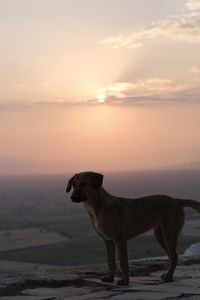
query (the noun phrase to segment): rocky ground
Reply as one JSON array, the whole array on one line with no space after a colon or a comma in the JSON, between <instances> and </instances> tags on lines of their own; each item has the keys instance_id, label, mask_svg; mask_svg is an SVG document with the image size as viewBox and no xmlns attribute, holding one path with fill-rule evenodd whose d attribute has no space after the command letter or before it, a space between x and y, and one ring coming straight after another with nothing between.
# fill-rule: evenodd
<instances>
[{"instance_id":1,"label":"rocky ground","mask_svg":"<svg viewBox=\"0 0 200 300\"><path fill-rule=\"evenodd\" d=\"M108 299L116 300L125 299L138 299L142 300L149 299L155 300L160 299L191 299L195 300L200 299L200 256L187 258L183 257L179 259L179 264L176 270L175 275L174 282L170 283L163 283L160 279L160 274L167 268L167 263L165 259L157 259L133 261L130 263L131 271L131 281L129 287L120 287L115 284L105 284L101 283L100 278L106 271L106 266L101 265L77 267L59 267L53 266L35 265L24 263L10 262L0 261L0 300L44 300L50 299L59 300L64 300ZM118 272L117 276L121 275Z\"/></svg>"}]
</instances>

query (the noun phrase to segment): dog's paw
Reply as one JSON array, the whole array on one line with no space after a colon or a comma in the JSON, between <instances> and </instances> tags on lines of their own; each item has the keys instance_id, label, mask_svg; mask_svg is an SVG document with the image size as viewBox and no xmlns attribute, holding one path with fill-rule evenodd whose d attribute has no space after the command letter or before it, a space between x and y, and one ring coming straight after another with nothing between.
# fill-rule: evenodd
<instances>
[{"instance_id":1,"label":"dog's paw","mask_svg":"<svg viewBox=\"0 0 200 300\"><path fill-rule=\"evenodd\" d=\"M129 281L124 279L121 279L117 281L117 285L124 286L128 286L129 285Z\"/></svg>"},{"instance_id":2,"label":"dog's paw","mask_svg":"<svg viewBox=\"0 0 200 300\"><path fill-rule=\"evenodd\" d=\"M103 276L101 279L102 282L113 282L113 278L108 276Z\"/></svg>"},{"instance_id":3,"label":"dog's paw","mask_svg":"<svg viewBox=\"0 0 200 300\"><path fill-rule=\"evenodd\" d=\"M161 279L165 282L172 282L173 280L172 276L167 273L165 273L161 275Z\"/></svg>"}]
</instances>

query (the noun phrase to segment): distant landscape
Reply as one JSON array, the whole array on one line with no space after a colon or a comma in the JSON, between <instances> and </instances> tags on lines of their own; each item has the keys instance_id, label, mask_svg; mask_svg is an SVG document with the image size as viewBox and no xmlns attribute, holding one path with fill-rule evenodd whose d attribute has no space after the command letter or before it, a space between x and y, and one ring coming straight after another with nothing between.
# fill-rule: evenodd
<instances>
[{"instance_id":1,"label":"distant landscape","mask_svg":"<svg viewBox=\"0 0 200 300\"><path fill-rule=\"evenodd\" d=\"M101 262L105 261L105 254L103 242L94 232L86 214L80 205L71 203L70 196L65 193L67 181L72 174L59 174L61 175L7 176L1 176L0 181L0 259L33 262L49 264L66 265L77 265ZM177 197L183 198L200 200L200 189L199 185L200 171L198 168L194 170L188 170L182 169L178 170L156 171L122 172L114 173L108 172L104 174L104 186L110 193L126 197L138 197L151 194L166 194ZM139 258L163 255L163 252L150 232L129 242L129 254L130 258ZM199 242L200 230L197 219L200 217L197 212L191 209L186 209L187 221L178 248L179 253L183 253L186 248L191 244L195 242Z\"/></svg>"}]
</instances>

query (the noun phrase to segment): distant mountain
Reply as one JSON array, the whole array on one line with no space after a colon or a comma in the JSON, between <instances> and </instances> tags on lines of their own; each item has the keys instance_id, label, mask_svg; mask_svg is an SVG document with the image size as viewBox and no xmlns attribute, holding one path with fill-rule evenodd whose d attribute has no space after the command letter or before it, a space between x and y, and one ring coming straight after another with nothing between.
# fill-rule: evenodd
<instances>
[{"instance_id":1,"label":"distant mountain","mask_svg":"<svg viewBox=\"0 0 200 300\"><path fill-rule=\"evenodd\" d=\"M70 172L67 170L72 170L73 168L73 163L70 161L51 161L47 160L31 159L19 157L11 156L0 156L0 176L3 175L14 175L35 174L53 174Z\"/></svg>"},{"instance_id":2,"label":"distant mountain","mask_svg":"<svg viewBox=\"0 0 200 300\"><path fill-rule=\"evenodd\" d=\"M193 170L200 170L200 161L191 161L193 162L189 162L182 164L176 166L177 169Z\"/></svg>"}]
</instances>

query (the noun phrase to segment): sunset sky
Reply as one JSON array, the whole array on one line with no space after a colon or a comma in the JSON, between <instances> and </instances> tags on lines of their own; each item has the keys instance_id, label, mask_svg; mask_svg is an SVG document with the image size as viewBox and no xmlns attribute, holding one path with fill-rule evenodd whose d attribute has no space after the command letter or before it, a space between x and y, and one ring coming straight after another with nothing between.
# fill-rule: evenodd
<instances>
[{"instance_id":1,"label":"sunset sky","mask_svg":"<svg viewBox=\"0 0 200 300\"><path fill-rule=\"evenodd\" d=\"M0 0L0 167L0 174L33 173L74 172L83 170L114 171L124 170L153 169L194 164L200 160L200 0L139 0Z\"/></svg>"}]
</instances>

